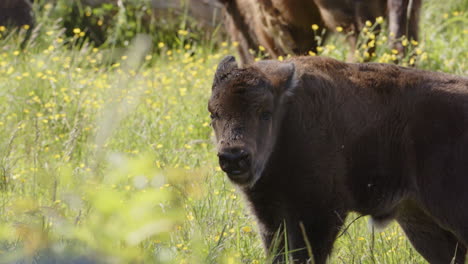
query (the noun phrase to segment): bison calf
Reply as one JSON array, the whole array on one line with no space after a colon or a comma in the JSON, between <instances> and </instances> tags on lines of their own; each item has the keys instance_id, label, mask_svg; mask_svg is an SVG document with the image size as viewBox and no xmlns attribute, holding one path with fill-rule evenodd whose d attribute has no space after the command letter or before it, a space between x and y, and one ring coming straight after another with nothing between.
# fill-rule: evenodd
<instances>
[{"instance_id":1,"label":"bison calf","mask_svg":"<svg viewBox=\"0 0 468 264\"><path fill-rule=\"evenodd\" d=\"M315 264L325 263L344 220L350 211L371 216L374 223L382 224L394 219L398 222L417 251L431 263L449 263L454 257L454 263L464 263L468 240L468 78L383 64L352 64L321 57L298 57L285 62L273 61L260 61L246 68L239 68L234 57L225 57L218 66L208 106L216 138L220 165L231 181L243 191L259 223L265 247L271 248L276 231L286 229L289 249L293 250L292 257L299 263L304 263L310 258L306 245L310 245ZM276 262L284 261L284 256L278 255Z\"/></svg>"}]
</instances>

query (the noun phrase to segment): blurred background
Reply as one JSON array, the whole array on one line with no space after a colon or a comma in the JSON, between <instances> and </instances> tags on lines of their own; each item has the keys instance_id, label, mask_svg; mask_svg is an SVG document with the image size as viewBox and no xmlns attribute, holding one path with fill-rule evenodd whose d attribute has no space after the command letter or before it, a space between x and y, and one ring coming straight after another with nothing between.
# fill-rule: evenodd
<instances>
[{"instance_id":1,"label":"blurred background","mask_svg":"<svg viewBox=\"0 0 468 264\"><path fill-rule=\"evenodd\" d=\"M33 37L37 37L41 29L56 27L61 28L66 36L74 36L77 29L81 29L82 37L96 46L111 47L117 47L128 46L131 40L138 34L144 33L150 35L154 43L163 42L171 47L180 43L180 33L187 33L186 40L190 42L196 42L200 44L211 44L225 38L222 15L223 17L222 5L215 0L172 0L168 1L158 0L62 0L55 1L41 0L32 1L25 0L2 0L4 14L0 14L0 21L16 26L31 25L37 28Z\"/></svg>"}]
</instances>

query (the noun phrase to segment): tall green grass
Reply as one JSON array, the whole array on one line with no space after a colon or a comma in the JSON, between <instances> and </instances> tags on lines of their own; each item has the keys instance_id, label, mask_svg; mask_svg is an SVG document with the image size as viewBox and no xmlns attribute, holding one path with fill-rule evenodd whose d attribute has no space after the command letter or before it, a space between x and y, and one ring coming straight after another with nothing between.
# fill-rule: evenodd
<instances>
[{"instance_id":1,"label":"tall green grass","mask_svg":"<svg viewBox=\"0 0 468 264\"><path fill-rule=\"evenodd\" d=\"M163 38L139 36L118 55L111 52L110 47L95 47L82 34L84 27L67 36L62 25L51 16L38 15L38 23L25 50L20 48L26 30L13 34L9 28L0 33L0 171L0 263L13 263L17 261L36 263L64 262L74 260L91 260L108 263L264 263L265 258L255 222L248 212L242 197L228 181L217 165L206 106L216 65L223 56L234 53L234 48L229 43L220 43L217 51L197 42L184 41L190 35L182 29L175 28L180 45L170 46ZM421 20L421 41L413 46L418 68L467 75L468 47L468 3L463 0L443 2L425 1ZM364 217L349 226L336 243L330 263L424 263L395 224L381 234L368 231ZM338 37L324 44L321 54L343 59L347 57L346 43ZM383 43L375 56L375 62L385 58L390 62L394 54Z\"/></svg>"}]
</instances>

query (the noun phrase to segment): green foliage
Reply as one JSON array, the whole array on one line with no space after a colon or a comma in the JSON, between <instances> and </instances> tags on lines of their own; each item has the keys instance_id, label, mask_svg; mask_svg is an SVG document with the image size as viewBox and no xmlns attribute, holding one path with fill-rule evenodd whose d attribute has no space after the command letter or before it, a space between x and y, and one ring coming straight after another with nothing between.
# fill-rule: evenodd
<instances>
[{"instance_id":1,"label":"green foliage","mask_svg":"<svg viewBox=\"0 0 468 264\"><path fill-rule=\"evenodd\" d=\"M254 220L248 213L239 195L217 166L206 107L215 66L223 56L234 53L234 48L225 41L216 52L194 40L204 38L178 25L167 36L133 37L145 30L135 29L133 35L120 35L112 25L104 31L111 34L103 40L109 44L96 49L87 35L89 28L77 27L67 34L62 21L55 20L68 9L66 5L49 6L45 3L36 6L38 23L25 49L21 47L26 28L17 33L0 28L0 166L0 263L10 263L20 260L37 263L63 262L74 259L130 263L263 263L265 258ZM449 1L442 5L434 1L425 1L422 15L421 40L417 44L409 42L415 54L397 60L407 64L413 58L418 67L467 75L467 40L468 6L466 1ZM394 225L383 233L374 234L367 230L365 219L360 219L351 225L338 240L330 263L423 263L422 259L411 246L398 226ZM322 45L321 54L343 59L348 56L347 46L340 36ZM375 39L383 41L376 50L374 60L392 62L395 54L386 45L382 34ZM117 56L107 48L129 40L128 48ZM92 16L104 17L112 8L104 6L91 10ZM360 43L368 45L371 34L365 31ZM358 53L362 59L368 47L361 46ZM139 28L136 22L130 27Z\"/></svg>"},{"instance_id":2,"label":"green foliage","mask_svg":"<svg viewBox=\"0 0 468 264\"><path fill-rule=\"evenodd\" d=\"M35 6L36 13L39 17L40 26L47 28L50 23L57 23L65 29L65 34L69 37L77 34L91 42L96 46L111 47L128 46L136 35L141 34L150 35L155 44L162 42L171 48L193 43L206 44L217 34L215 29L208 30L195 21L188 13L188 1L182 1L177 9L170 8L158 10L153 8L151 0L93 1L77 0L60 0L56 1L40 0ZM93 6L89 2L97 2ZM180 38L181 34L185 38ZM80 32L76 33L79 28Z\"/></svg>"}]
</instances>

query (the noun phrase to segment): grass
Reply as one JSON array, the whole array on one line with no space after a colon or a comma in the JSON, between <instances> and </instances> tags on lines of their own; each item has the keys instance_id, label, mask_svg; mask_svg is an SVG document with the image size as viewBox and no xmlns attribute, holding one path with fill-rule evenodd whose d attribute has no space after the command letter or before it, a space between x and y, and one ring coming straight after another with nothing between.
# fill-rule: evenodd
<instances>
[{"instance_id":1,"label":"grass","mask_svg":"<svg viewBox=\"0 0 468 264\"><path fill-rule=\"evenodd\" d=\"M90 45L77 29L73 37L66 37L59 24L42 16L39 25L32 34L32 41L24 51L20 48L25 29L18 34L9 33L8 29L0 28L0 114L0 227L0 263L28 262L37 263L63 262L73 260L94 260L105 263L264 263L265 258L254 220L248 213L241 196L228 181L217 165L206 106L216 65L223 56L234 53L232 45L223 42L217 51L181 41L179 46L169 48L162 40L156 47L149 46L150 41L144 37L137 38L128 50L119 55ZM468 75L468 3L464 0L443 2L426 1L422 12L421 39L417 44L409 42L414 56L403 59L401 63L410 64L412 58L419 68ZM424 263L423 259L412 247L396 224L381 233L372 234L366 226L367 218L360 218L337 241L330 263ZM321 54L342 59L346 58L348 51L342 37L335 37L322 47ZM376 52L374 61L391 62L397 55L382 44ZM189 34L181 28L177 36L182 40ZM359 56L364 57L367 47L361 45ZM371 35L363 33L363 43L367 42ZM375 37L376 42L385 40L383 35Z\"/></svg>"}]
</instances>

